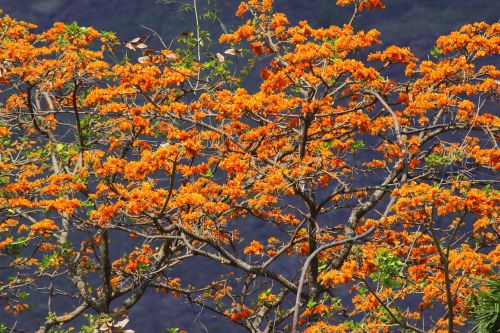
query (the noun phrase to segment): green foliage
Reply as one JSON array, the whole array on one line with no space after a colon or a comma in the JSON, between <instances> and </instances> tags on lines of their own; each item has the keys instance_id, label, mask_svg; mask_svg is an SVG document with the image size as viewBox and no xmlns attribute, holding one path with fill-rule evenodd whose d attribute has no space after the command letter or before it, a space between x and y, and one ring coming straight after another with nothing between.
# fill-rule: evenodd
<instances>
[{"instance_id":1,"label":"green foliage","mask_svg":"<svg viewBox=\"0 0 500 333\"><path fill-rule=\"evenodd\" d=\"M214 176L212 171L209 169L202 175L207 178L212 178Z\"/></svg>"},{"instance_id":2,"label":"green foliage","mask_svg":"<svg viewBox=\"0 0 500 333\"><path fill-rule=\"evenodd\" d=\"M324 38L323 41L325 43L332 45L335 50L336 50L336 45L339 38L332 38L334 39L328 38ZM330 58L330 61L334 62L338 60L338 59L337 55L335 55ZM334 80L333 80L329 83L334 83Z\"/></svg>"},{"instance_id":3,"label":"green foliage","mask_svg":"<svg viewBox=\"0 0 500 333\"><path fill-rule=\"evenodd\" d=\"M318 267L318 272L322 272L324 270L328 267L328 263L324 262L326 263L321 263Z\"/></svg>"},{"instance_id":4,"label":"green foliage","mask_svg":"<svg viewBox=\"0 0 500 333\"><path fill-rule=\"evenodd\" d=\"M101 36L104 38L110 39L114 39L116 37L116 33L112 31L100 31Z\"/></svg>"},{"instance_id":5,"label":"green foliage","mask_svg":"<svg viewBox=\"0 0 500 333\"><path fill-rule=\"evenodd\" d=\"M488 289L485 291L478 291L474 296L477 300L475 305L473 308L473 315L477 333L493 333L500 332L500 279L490 279L482 282L482 286Z\"/></svg>"},{"instance_id":6,"label":"green foliage","mask_svg":"<svg viewBox=\"0 0 500 333\"><path fill-rule=\"evenodd\" d=\"M490 185L492 184L488 184L484 186L483 189L488 196L492 194L493 194L494 190L494 188Z\"/></svg>"},{"instance_id":7,"label":"green foliage","mask_svg":"<svg viewBox=\"0 0 500 333\"><path fill-rule=\"evenodd\" d=\"M223 308L227 305L224 302L216 301L215 300L214 304L216 308Z\"/></svg>"},{"instance_id":8,"label":"green foliage","mask_svg":"<svg viewBox=\"0 0 500 333\"><path fill-rule=\"evenodd\" d=\"M57 254L59 253L53 253L53 254L46 256L43 258L40 266L41 269L44 270L50 267L50 265L56 261L59 255Z\"/></svg>"},{"instance_id":9,"label":"green foliage","mask_svg":"<svg viewBox=\"0 0 500 333\"><path fill-rule=\"evenodd\" d=\"M436 47L434 47L431 51L431 53L430 51L431 56L436 57L440 56L443 53L442 50Z\"/></svg>"},{"instance_id":10,"label":"green foliage","mask_svg":"<svg viewBox=\"0 0 500 333\"><path fill-rule=\"evenodd\" d=\"M29 298L30 294L28 292L20 291L22 292L18 292L15 294L17 298L21 299L25 299Z\"/></svg>"},{"instance_id":11,"label":"green foliage","mask_svg":"<svg viewBox=\"0 0 500 333\"><path fill-rule=\"evenodd\" d=\"M102 117L99 115L94 115L90 114L84 116L80 119L81 133L83 143L85 147L83 148L85 148L89 147L89 143L91 138L93 137L93 133L92 130L95 124L99 122L100 121Z\"/></svg>"},{"instance_id":12,"label":"green foliage","mask_svg":"<svg viewBox=\"0 0 500 333\"><path fill-rule=\"evenodd\" d=\"M87 333L92 333L97 332L100 323L108 321L111 319L110 316L104 314L102 315L84 314L85 317L88 321L88 325L84 325L80 327L80 332Z\"/></svg>"},{"instance_id":13,"label":"green foliage","mask_svg":"<svg viewBox=\"0 0 500 333\"><path fill-rule=\"evenodd\" d=\"M311 298L311 300L310 298L306 305L308 309L312 309L313 308L318 304L315 300Z\"/></svg>"},{"instance_id":14,"label":"green foliage","mask_svg":"<svg viewBox=\"0 0 500 333\"><path fill-rule=\"evenodd\" d=\"M86 27L82 27L77 24L77 22L72 22L71 24L67 24L65 28L65 33L62 33L59 37L57 41L60 46L65 46L69 44L71 38L82 38L86 37L88 33L88 29Z\"/></svg>"},{"instance_id":15,"label":"green foliage","mask_svg":"<svg viewBox=\"0 0 500 333\"><path fill-rule=\"evenodd\" d=\"M442 165L446 165L450 163L451 163L451 158L448 156L444 156L433 154L428 154L424 159L427 164L427 165L431 166Z\"/></svg>"},{"instance_id":16,"label":"green foliage","mask_svg":"<svg viewBox=\"0 0 500 333\"><path fill-rule=\"evenodd\" d=\"M325 303L326 303L330 302L330 306L334 309L336 310L340 310L344 309L344 306L342 304L342 303L341 299L334 296L328 295L330 294L325 294L323 297Z\"/></svg>"},{"instance_id":17,"label":"green foliage","mask_svg":"<svg viewBox=\"0 0 500 333\"><path fill-rule=\"evenodd\" d=\"M70 24L66 25L65 31L68 34L72 37L84 37L86 36L88 32L86 27L83 27L79 26L77 22L73 22Z\"/></svg>"},{"instance_id":18,"label":"green foliage","mask_svg":"<svg viewBox=\"0 0 500 333\"><path fill-rule=\"evenodd\" d=\"M352 320L349 320L342 323L345 325L352 330L354 331L352 332L358 332L362 331L362 326L363 328L362 322L356 322Z\"/></svg>"},{"instance_id":19,"label":"green foliage","mask_svg":"<svg viewBox=\"0 0 500 333\"><path fill-rule=\"evenodd\" d=\"M168 333L179 333L180 331L180 329L178 328L167 328L164 330Z\"/></svg>"},{"instance_id":20,"label":"green foliage","mask_svg":"<svg viewBox=\"0 0 500 333\"><path fill-rule=\"evenodd\" d=\"M395 320L394 319L386 308L382 306L379 306L375 309L379 311L379 318L385 323L389 325L392 324L394 324ZM398 314L398 312L393 309L391 311L396 318L402 319L400 314Z\"/></svg>"},{"instance_id":21,"label":"green foliage","mask_svg":"<svg viewBox=\"0 0 500 333\"><path fill-rule=\"evenodd\" d=\"M378 267L378 271L370 276L374 280L380 283L387 288L397 287L401 285L397 280L397 279L404 276L402 270L406 265L395 255L390 253L385 249L383 249L376 255L375 260Z\"/></svg>"},{"instance_id":22,"label":"green foliage","mask_svg":"<svg viewBox=\"0 0 500 333\"><path fill-rule=\"evenodd\" d=\"M55 320L57 316L55 312L51 311L49 312L48 313L46 317L46 320Z\"/></svg>"},{"instance_id":23,"label":"green foliage","mask_svg":"<svg viewBox=\"0 0 500 333\"><path fill-rule=\"evenodd\" d=\"M28 243L28 240L24 237L19 237L14 240L14 241L7 245L5 249L4 250L5 253L9 255L18 255L23 248L27 247Z\"/></svg>"},{"instance_id":24,"label":"green foliage","mask_svg":"<svg viewBox=\"0 0 500 333\"><path fill-rule=\"evenodd\" d=\"M359 285L357 286L356 287L356 291L359 295L364 296L368 293L368 289L366 287Z\"/></svg>"},{"instance_id":25,"label":"green foliage","mask_svg":"<svg viewBox=\"0 0 500 333\"><path fill-rule=\"evenodd\" d=\"M70 158L69 151L70 145L62 143L56 143L53 148L58 157L67 162Z\"/></svg>"},{"instance_id":26,"label":"green foliage","mask_svg":"<svg viewBox=\"0 0 500 333\"><path fill-rule=\"evenodd\" d=\"M355 142L350 143L351 148L354 150L356 150L361 149L365 147L364 141L362 140L356 140L358 141L353 141Z\"/></svg>"}]
</instances>

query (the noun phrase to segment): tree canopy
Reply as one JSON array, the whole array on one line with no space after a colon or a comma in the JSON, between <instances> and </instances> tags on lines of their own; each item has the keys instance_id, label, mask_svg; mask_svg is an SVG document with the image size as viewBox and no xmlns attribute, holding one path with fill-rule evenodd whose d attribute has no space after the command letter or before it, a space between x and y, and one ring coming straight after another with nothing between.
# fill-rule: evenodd
<instances>
[{"instance_id":1,"label":"tree canopy","mask_svg":"<svg viewBox=\"0 0 500 333\"><path fill-rule=\"evenodd\" d=\"M352 16L344 25L314 28L304 21L292 26L284 13L274 12L272 0L241 2L236 12L243 24L212 42L198 25L169 45L154 31L128 41L119 41L113 33L73 24L56 23L48 31L38 32L34 24L0 16L0 243L0 296L7 318L0 331L29 332L14 320L42 302L48 311L36 318L38 332L126 332L127 314L149 288L206 309L248 332L449 332L498 329L500 317L498 309L500 248L498 172L500 168L498 100L500 72L495 66L500 50L500 23L472 23L439 38L427 59L418 59L409 48L394 46L382 47L378 30L356 30L353 25L359 14L385 7L381 0L339 0L336 5L353 7ZM177 269L202 257L224 272L201 283L187 282ZM244 76L259 69L260 79L249 86ZM256 220L265 227L257 234L248 223ZM201 17L194 0L191 6L197 19ZM149 47L154 39L162 48Z\"/></svg>"}]
</instances>

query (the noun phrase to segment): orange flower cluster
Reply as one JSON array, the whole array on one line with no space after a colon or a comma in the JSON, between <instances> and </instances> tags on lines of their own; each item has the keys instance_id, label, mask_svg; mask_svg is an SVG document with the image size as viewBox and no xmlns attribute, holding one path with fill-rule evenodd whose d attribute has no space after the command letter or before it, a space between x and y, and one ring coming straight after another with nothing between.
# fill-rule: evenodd
<instances>
[{"instance_id":1,"label":"orange flower cluster","mask_svg":"<svg viewBox=\"0 0 500 333\"><path fill-rule=\"evenodd\" d=\"M244 254L258 255L263 253L264 247L261 243L255 240L253 240L249 246L245 247L244 252Z\"/></svg>"},{"instance_id":2,"label":"orange flower cluster","mask_svg":"<svg viewBox=\"0 0 500 333\"><path fill-rule=\"evenodd\" d=\"M360 11L367 9L370 10L377 9L381 9L385 8L385 6L381 0L337 0L336 4L339 6L346 6L350 5L355 4Z\"/></svg>"},{"instance_id":3,"label":"orange flower cluster","mask_svg":"<svg viewBox=\"0 0 500 333\"><path fill-rule=\"evenodd\" d=\"M230 319L230 320L235 321L241 321L251 316L254 312L253 310L245 306L243 306L241 310L231 312Z\"/></svg>"},{"instance_id":4,"label":"orange flower cluster","mask_svg":"<svg viewBox=\"0 0 500 333\"><path fill-rule=\"evenodd\" d=\"M32 235L39 234L43 236L47 236L50 232L58 230L59 228L54 222L53 220L49 219L44 219L33 224L30 229L30 235Z\"/></svg>"}]
</instances>

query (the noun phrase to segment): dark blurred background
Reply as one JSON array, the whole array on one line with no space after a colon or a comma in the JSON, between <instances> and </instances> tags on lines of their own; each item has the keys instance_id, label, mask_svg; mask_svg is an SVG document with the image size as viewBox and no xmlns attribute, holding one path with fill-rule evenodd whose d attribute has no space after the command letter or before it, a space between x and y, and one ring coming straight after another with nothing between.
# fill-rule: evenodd
<instances>
[{"instance_id":1,"label":"dark blurred background","mask_svg":"<svg viewBox=\"0 0 500 333\"><path fill-rule=\"evenodd\" d=\"M22 19L35 23L42 29L49 27L55 21L71 22L76 21L81 25L94 27L99 30L115 31L122 40L129 39L145 32L141 25L153 28L167 40L193 27L193 16L181 11L178 5L168 4L163 0L0 0L0 8L15 18ZM381 30L384 43L411 47L420 56L427 54L437 36L457 28L464 24L476 21L496 22L500 17L500 1L494 0L386 0L386 9L382 11L364 12L356 27L366 29L374 27ZM277 10L286 12L293 23L306 18L313 26L322 26L334 24L343 24L351 9L340 9L335 4L335 0L276 0ZM228 28L236 26L241 20L232 17L240 0L219 1L210 0L218 9L221 19ZM219 22L215 22L210 26L204 26L217 35L222 32ZM198 0L199 6L203 6L208 0ZM182 0L191 4L193 0Z\"/></svg>"},{"instance_id":2,"label":"dark blurred background","mask_svg":"<svg viewBox=\"0 0 500 333\"><path fill-rule=\"evenodd\" d=\"M193 30L194 20L193 14L182 10L179 5L153 0L0 0L0 7L6 13L17 19L25 20L37 24L41 30L50 27L55 21L70 22L75 21L84 26L92 26L98 30L115 31L120 40L126 40L147 33L141 25L154 29L168 42L185 31ZM382 32L381 38L385 45L409 46L418 57L426 59L438 35L447 33L465 24L477 21L496 22L500 15L500 0L388 0L386 9L382 11L364 12L356 24L356 28L365 30L375 28ZM178 327L193 332L240 332L237 328L205 311L183 304L183 300L177 299L150 291L130 313L132 327L137 333L152 332L165 332L165 328ZM277 10L285 12L293 23L305 19L314 27L345 23L350 14L350 9L341 9L335 6L335 0L276 0ZM229 31L242 21L233 15L240 1L236 0L225 1L198 0L199 7L203 7L210 1L219 14L220 21L204 20L202 29L210 31L215 41L222 32L221 20ZM176 273L190 281L199 283L222 272L213 270L211 263L199 260L179 269ZM265 225L257 221L251 220L243 227L251 230L255 239L263 238L266 233ZM40 304L34 312L42 313L46 304ZM286 263L276 269L286 271ZM191 4L193 0L184 0ZM292 275L296 272L286 272Z\"/></svg>"}]
</instances>

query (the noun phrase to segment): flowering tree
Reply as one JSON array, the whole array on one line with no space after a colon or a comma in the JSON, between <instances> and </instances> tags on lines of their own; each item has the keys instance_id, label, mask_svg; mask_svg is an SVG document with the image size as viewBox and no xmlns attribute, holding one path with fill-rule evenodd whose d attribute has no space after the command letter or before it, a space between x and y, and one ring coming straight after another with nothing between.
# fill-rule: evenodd
<instances>
[{"instance_id":1,"label":"flowering tree","mask_svg":"<svg viewBox=\"0 0 500 333\"><path fill-rule=\"evenodd\" d=\"M495 114L499 91L498 70L491 64L500 51L500 24L473 23L438 39L430 59L421 61L407 48L392 46L376 51L372 47L380 43L378 31L355 31L352 25L360 11L385 7L380 0L342 0L337 5L354 7L352 18L345 25L314 29L304 21L293 27L284 13L274 13L271 0L241 2L236 14L249 19L234 32L221 36L220 43L229 44L227 51L208 56L200 51L200 29L183 39L185 48L152 50L146 44L150 38L162 39L154 33L124 43L132 57L121 61L115 53L120 44L112 33L59 22L45 32L35 34L33 25L4 16L0 19L0 80L3 104L0 115L0 249L2 265L1 296L8 315L30 310L31 299L44 299L46 311L40 318L38 332L66 331L70 322L84 315L90 320L80 331L122 331L126 321L115 322L137 303L149 287L206 308L251 332L452 332L470 329L475 306L493 292L500 262L497 177L500 155L497 145L499 119ZM175 267L190 262L196 255L232 271L204 285L187 284ZM245 90L230 61L236 57L264 63L260 83ZM248 224L256 220L265 225L266 238L257 238ZM494 326L498 317L489 317L491 324L480 323L485 331ZM67 311L59 312L57 304L64 304Z\"/></svg>"}]
</instances>

